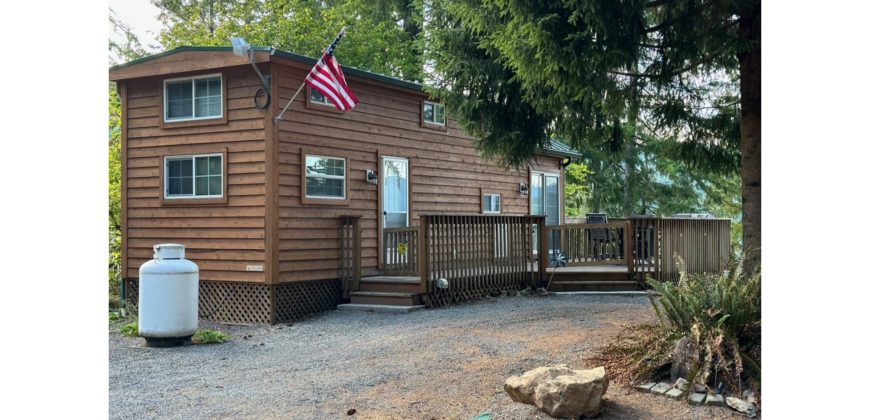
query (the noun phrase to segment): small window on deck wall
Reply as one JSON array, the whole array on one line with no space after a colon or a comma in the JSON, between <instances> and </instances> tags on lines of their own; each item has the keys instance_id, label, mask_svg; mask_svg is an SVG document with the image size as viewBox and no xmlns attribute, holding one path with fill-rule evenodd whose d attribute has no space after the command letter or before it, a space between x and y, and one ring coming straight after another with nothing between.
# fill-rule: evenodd
<instances>
[{"instance_id":1,"label":"small window on deck wall","mask_svg":"<svg viewBox=\"0 0 870 420\"><path fill-rule=\"evenodd\" d=\"M168 122L210 119L223 117L223 97L222 78L220 74L181 79L172 79L164 81L164 121Z\"/></svg>"},{"instance_id":2,"label":"small window on deck wall","mask_svg":"<svg viewBox=\"0 0 870 420\"><path fill-rule=\"evenodd\" d=\"M178 198L218 198L223 196L223 154L218 154L205 155L177 156L165 157L165 171L164 178L165 198L169 199Z\"/></svg>"},{"instance_id":3,"label":"small window on deck wall","mask_svg":"<svg viewBox=\"0 0 870 420\"><path fill-rule=\"evenodd\" d=\"M304 196L307 198L342 200L346 199L346 162L345 158L314 155L305 155L305 192Z\"/></svg>"},{"instance_id":4,"label":"small window on deck wall","mask_svg":"<svg viewBox=\"0 0 870 420\"><path fill-rule=\"evenodd\" d=\"M501 213L501 194L491 194L487 193L482 195L482 207L483 213L488 214L492 214Z\"/></svg>"},{"instance_id":5,"label":"small window on deck wall","mask_svg":"<svg viewBox=\"0 0 870 420\"><path fill-rule=\"evenodd\" d=\"M422 121L424 125L430 125L440 127L446 127L445 105L439 103L427 101L424 101L422 107Z\"/></svg>"}]
</instances>

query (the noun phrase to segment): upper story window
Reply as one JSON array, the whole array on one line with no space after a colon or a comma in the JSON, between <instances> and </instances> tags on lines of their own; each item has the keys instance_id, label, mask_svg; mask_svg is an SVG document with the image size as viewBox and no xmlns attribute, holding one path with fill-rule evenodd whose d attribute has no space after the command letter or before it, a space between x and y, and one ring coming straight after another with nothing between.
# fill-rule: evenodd
<instances>
[{"instance_id":1,"label":"upper story window","mask_svg":"<svg viewBox=\"0 0 870 420\"><path fill-rule=\"evenodd\" d=\"M424 101L422 109L423 124L431 124L439 126L446 126L445 106L442 104L428 101Z\"/></svg>"},{"instance_id":2,"label":"upper story window","mask_svg":"<svg viewBox=\"0 0 870 420\"><path fill-rule=\"evenodd\" d=\"M333 106L333 104L330 100L317 90L309 88L310 94L310 102L316 104L326 105Z\"/></svg>"},{"instance_id":3,"label":"upper story window","mask_svg":"<svg viewBox=\"0 0 870 420\"><path fill-rule=\"evenodd\" d=\"M314 155L305 155L305 197L309 198L342 199L346 199L346 162L345 158Z\"/></svg>"},{"instance_id":4,"label":"upper story window","mask_svg":"<svg viewBox=\"0 0 870 420\"><path fill-rule=\"evenodd\" d=\"M501 194L483 194L482 200L483 208L483 213L501 213Z\"/></svg>"},{"instance_id":5,"label":"upper story window","mask_svg":"<svg viewBox=\"0 0 870 420\"><path fill-rule=\"evenodd\" d=\"M176 198L215 198L223 196L223 154L209 154L207 155L173 156L165 158L165 172L164 176L165 182L165 198L169 199Z\"/></svg>"},{"instance_id":6,"label":"upper story window","mask_svg":"<svg viewBox=\"0 0 870 420\"><path fill-rule=\"evenodd\" d=\"M223 97L222 76L218 74L179 79L172 79L164 81L164 113L166 122L195 120L217 118L223 117Z\"/></svg>"}]
</instances>

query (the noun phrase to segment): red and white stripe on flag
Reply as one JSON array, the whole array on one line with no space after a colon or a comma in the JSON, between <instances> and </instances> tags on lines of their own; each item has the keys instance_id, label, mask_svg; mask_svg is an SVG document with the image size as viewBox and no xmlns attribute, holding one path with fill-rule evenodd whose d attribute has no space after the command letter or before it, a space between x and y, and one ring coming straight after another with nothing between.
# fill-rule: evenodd
<instances>
[{"instance_id":1,"label":"red and white stripe on flag","mask_svg":"<svg viewBox=\"0 0 870 420\"><path fill-rule=\"evenodd\" d=\"M340 65L332 54L325 53L311 70L305 80L308 85L325 96L340 110L350 110L354 108L357 102L355 94L349 89Z\"/></svg>"}]
</instances>

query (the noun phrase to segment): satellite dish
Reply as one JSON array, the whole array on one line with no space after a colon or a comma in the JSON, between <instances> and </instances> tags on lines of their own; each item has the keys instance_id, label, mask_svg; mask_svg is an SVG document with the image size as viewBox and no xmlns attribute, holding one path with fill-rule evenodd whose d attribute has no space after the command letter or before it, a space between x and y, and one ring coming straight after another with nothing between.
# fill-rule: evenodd
<instances>
[{"instance_id":1,"label":"satellite dish","mask_svg":"<svg viewBox=\"0 0 870 420\"><path fill-rule=\"evenodd\" d=\"M243 38L233 37L231 41L233 48L233 54L243 57L248 57L251 49L251 45L246 42Z\"/></svg>"}]
</instances>

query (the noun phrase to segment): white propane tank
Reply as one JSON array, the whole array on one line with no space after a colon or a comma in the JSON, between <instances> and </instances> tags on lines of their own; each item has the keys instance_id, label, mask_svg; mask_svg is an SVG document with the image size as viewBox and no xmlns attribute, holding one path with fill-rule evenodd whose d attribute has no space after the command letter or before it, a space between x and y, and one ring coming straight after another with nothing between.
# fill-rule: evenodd
<instances>
[{"instance_id":1,"label":"white propane tank","mask_svg":"<svg viewBox=\"0 0 870 420\"><path fill-rule=\"evenodd\" d=\"M154 246L154 259L146 262L139 268L139 283L138 306L139 313L138 330L139 336L145 337L147 346L156 347L164 347L181 345L187 343L198 328L199 274L198 266L191 261L184 259L184 244L159 244Z\"/></svg>"}]
</instances>

